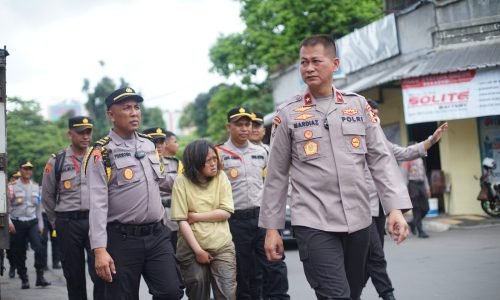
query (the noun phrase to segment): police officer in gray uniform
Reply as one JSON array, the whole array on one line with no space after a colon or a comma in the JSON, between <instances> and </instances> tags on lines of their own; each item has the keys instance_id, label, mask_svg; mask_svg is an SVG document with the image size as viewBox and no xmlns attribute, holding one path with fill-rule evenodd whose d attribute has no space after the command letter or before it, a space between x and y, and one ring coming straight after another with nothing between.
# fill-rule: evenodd
<instances>
[{"instance_id":1,"label":"police officer in gray uniform","mask_svg":"<svg viewBox=\"0 0 500 300\"><path fill-rule=\"evenodd\" d=\"M37 276L35 285L44 287L50 285L44 277L43 248L41 236L43 232L43 221L41 213L41 209L39 185L31 180L33 172L33 164L29 161L24 161L20 163L20 169L21 177L13 184L9 186L8 198L10 202L10 208L9 231L11 234L11 252L22 283L21 289L26 289L30 288L26 265L26 253L28 240L35 253L35 267Z\"/></svg>"},{"instance_id":2,"label":"police officer in gray uniform","mask_svg":"<svg viewBox=\"0 0 500 300\"><path fill-rule=\"evenodd\" d=\"M267 163L268 156L264 148L248 141L251 128L252 115L248 109L243 107L239 107L230 110L227 115L227 127L230 137L228 141L217 147L219 155L225 171L231 183L235 210L229 221L230 228L235 246L237 262L237 299L252 299L252 289L261 289L251 285L256 275L256 263L260 264L263 274L263 283L262 292L264 299L289 299L288 290L287 268L283 258L273 262L267 260L264 251L265 230L258 227L259 209L262 203L263 177Z\"/></svg>"},{"instance_id":3,"label":"police officer in gray uniform","mask_svg":"<svg viewBox=\"0 0 500 300\"><path fill-rule=\"evenodd\" d=\"M90 193L87 180L82 169L84 157L88 150L92 139L93 121L87 116L78 116L68 119L68 135L71 141L71 145L65 149L53 154L46 164L42 185L42 200L49 222L56 231L62 259L61 260L68 293L68 299L87 299L85 267L86 261L85 252L87 252L87 259L90 277L94 283L93 299L104 299L104 281L96 275L94 264L94 257L90 250L89 233L89 221Z\"/></svg>"},{"instance_id":4,"label":"police officer in gray uniform","mask_svg":"<svg viewBox=\"0 0 500 300\"><path fill-rule=\"evenodd\" d=\"M97 274L107 282L105 288L106 294L110 293L113 299L138 299L140 280L142 274L154 299L180 299L182 295L181 284L173 249L170 240L170 231L162 222L164 211L160 197L160 188L169 190L172 185L171 179L165 176L162 163L153 143L148 136L135 132L139 127L141 119L140 103L144 99L131 88L121 88L109 95L105 101L113 127L108 136L98 141L88 154L84 164L91 192L90 197L90 243L95 255L95 266Z\"/></svg>"},{"instance_id":5,"label":"police officer in gray uniform","mask_svg":"<svg viewBox=\"0 0 500 300\"><path fill-rule=\"evenodd\" d=\"M315 292L318 299L359 299L365 280L365 269L369 240L369 227L372 222L369 197L365 177L365 165L369 167L385 211L389 214L388 230L399 244L408 236L408 227L401 210L411 208L408 193L395 160L386 144L386 139L370 107L362 96L337 90L333 84L333 74L339 66L334 39L328 35L315 35L302 41L300 49L300 69L301 75L308 88L303 94L298 95L280 107L273 121L272 140L259 222L260 226L267 229L265 249L268 259L275 260L283 258L283 245L278 229L284 227L289 173L291 178L292 189L290 202L293 228L307 280Z\"/></svg>"},{"instance_id":6,"label":"police officer in gray uniform","mask_svg":"<svg viewBox=\"0 0 500 300\"><path fill-rule=\"evenodd\" d=\"M152 128L148 128L142 132L151 137L156 146L157 150L161 157L165 168L165 173L173 179L174 181L178 174L182 172L182 164L177 157L174 156L178 148L175 134L160 127L156 127ZM172 193L169 191L161 191L160 193L162 204L165 209L165 213L163 219L164 222L171 231L171 235L170 237L175 253L177 244L179 225L170 219L170 212L172 197Z\"/></svg>"},{"instance_id":7,"label":"police officer in gray uniform","mask_svg":"<svg viewBox=\"0 0 500 300\"><path fill-rule=\"evenodd\" d=\"M252 112L252 130L249 139L251 142L262 147L266 150L267 154L269 154L269 149L270 151L269 145L263 143L263 139L265 135L264 118L263 114L258 112L254 112L253 114Z\"/></svg>"}]
</instances>

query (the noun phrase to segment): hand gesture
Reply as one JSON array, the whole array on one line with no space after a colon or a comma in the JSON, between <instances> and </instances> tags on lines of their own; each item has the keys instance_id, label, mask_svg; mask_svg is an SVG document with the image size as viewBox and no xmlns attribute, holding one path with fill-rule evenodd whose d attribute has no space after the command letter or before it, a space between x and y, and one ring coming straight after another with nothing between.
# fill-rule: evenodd
<instances>
[{"instance_id":1,"label":"hand gesture","mask_svg":"<svg viewBox=\"0 0 500 300\"><path fill-rule=\"evenodd\" d=\"M265 243L264 247L267 258L270 261L277 261L282 259L284 254L284 251L283 242L279 233L278 230L274 229L268 229L266 232Z\"/></svg>"},{"instance_id":2,"label":"hand gesture","mask_svg":"<svg viewBox=\"0 0 500 300\"><path fill-rule=\"evenodd\" d=\"M94 250L95 256L95 269L98 276L107 282L112 282L112 274L116 274L115 264L112 258L107 251L106 248L98 248Z\"/></svg>"},{"instance_id":3,"label":"hand gesture","mask_svg":"<svg viewBox=\"0 0 500 300\"><path fill-rule=\"evenodd\" d=\"M448 124L446 121L445 123L438 127L435 131L432 136L432 139L433 143L438 143L441 138L443 134L448 128Z\"/></svg>"},{"instance_id":4,"label":"hand gesture","mask_svg":"<svg viewBox=\"0 0 500 300\"><path fill-rule=\"evenodd\" d=\"M387 227L389 235L395 240L397 244L399 244L404 241L407 237L409 233L408 225L401 211L397 209L391 211L388 217Z\"/></svg>"}]
</instances>

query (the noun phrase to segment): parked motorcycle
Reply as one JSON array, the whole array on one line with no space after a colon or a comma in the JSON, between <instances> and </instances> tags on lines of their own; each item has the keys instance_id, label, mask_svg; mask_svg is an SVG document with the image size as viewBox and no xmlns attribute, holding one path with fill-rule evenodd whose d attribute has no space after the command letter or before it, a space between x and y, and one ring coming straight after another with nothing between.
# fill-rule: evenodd
<instances>
[{"instance_id":1,"label":"parked motorcycle","mask_svg":"<svg viewBox=\"0 0 500 300\"><path fill-rule=\"evenodd\" d=\"M494 182L491 180L493 171L496 167L496 162L491 158L485 158L482 163L484 169L483 174L480 179L481 190L477 198L477 200L481 201L481 206L484 211L489 215L495 217L500 217L500 182Z\"/></svg>"}]
</instances>

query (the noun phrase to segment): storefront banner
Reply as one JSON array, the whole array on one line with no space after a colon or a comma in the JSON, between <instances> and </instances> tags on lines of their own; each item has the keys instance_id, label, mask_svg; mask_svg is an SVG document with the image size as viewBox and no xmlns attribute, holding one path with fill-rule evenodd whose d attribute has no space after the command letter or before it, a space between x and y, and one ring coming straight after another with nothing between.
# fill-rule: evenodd
<instances>
[{"instance_id":1,"label":"storefront banner","mask_svg":"<svg viewBox=\"0 0 500 300\"><path fill-rule=\"evenodd\" d=\"M500 181L500 116L492 116L488 117L479 118L478 121L479 125L481 153L483 158L493 158L496 162L497 168L493 170L493 174L492 179L495 181Z\"/></svg>"},{"instance_id":2,"label":"storefront banner","mask_svg":"<svg viewBox=\"0 0 500 300\"><path fill-rule=\"evenodd\" d=\"M407 124L470 118L495 115L500 115L500 69L490 69L488 70L471 70L451 73L440 75L435 75L403 80L402 85L403 100L404 104L405 120Z\"/></svg>"}]
</instances>

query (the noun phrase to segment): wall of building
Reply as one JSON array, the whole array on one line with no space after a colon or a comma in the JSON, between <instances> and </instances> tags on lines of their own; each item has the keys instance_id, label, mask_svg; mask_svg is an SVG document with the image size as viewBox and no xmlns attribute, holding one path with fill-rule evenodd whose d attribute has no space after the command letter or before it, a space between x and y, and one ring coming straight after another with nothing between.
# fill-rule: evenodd
<instances>
[{"instance_id":1,"label":"wall of building","mask_svg":"<svg viewBox=\"0 0 500 300\"><path fill-rule=\"evenodd\" d=\"M451 185L451 193L447 193L445 196L446 211L451 214L484 214L476 197L479 191L479 182L473 178L475 174L478 178L481 174L480 151L478 143L478 131L476 119L471 119L465 119L449 121L449 128L447 132L440 143L440 155L442 168L445 173L447 180Z\"/></svg>"}]
</instances>

